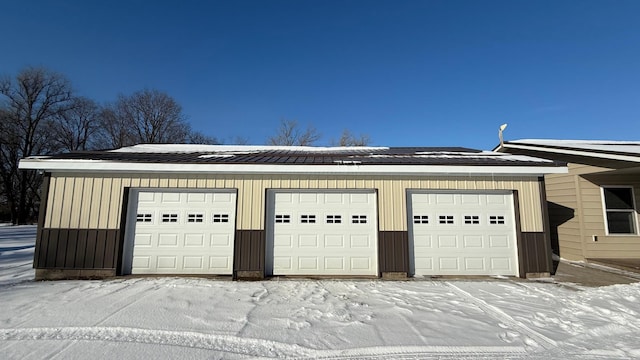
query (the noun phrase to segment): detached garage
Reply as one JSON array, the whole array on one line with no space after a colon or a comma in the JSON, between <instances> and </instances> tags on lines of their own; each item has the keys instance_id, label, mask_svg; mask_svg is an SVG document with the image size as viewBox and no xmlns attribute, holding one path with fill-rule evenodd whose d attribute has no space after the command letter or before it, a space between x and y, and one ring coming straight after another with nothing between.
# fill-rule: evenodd
<instances>
[{"instance_id":1,"label":"detached garage","mask_svg":"<svg viewBox=\"0 0 640 360\"><path fill-rule=\"evenodd\" d=\"M196 275L228 275L236 279L293 276L393 277L455 275L500 275L525 277L550 273L551 263L543 175L567 172L562 164L542 159L461 148L295 147L188 145L140 145L108 151L73 153L22 159L20 169L41 171L45 174L34 264L39 279L104 277L133 274Z\"/></svg>"}]
</instances>

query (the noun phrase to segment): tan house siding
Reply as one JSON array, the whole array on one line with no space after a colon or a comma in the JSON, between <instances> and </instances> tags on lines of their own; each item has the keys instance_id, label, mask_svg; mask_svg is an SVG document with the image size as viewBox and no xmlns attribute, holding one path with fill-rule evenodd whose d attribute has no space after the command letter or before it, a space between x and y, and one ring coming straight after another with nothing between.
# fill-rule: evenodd
<instances>
[{"instance_id":1,"label":"tan house siding","mask_svg":"<svg viewBox=\"0 0 640 360\"><path fill-rule=\"evenodd\" d=\"M582 246L580 236L580 218L577 213L579 208L577 203L578 201L575 181L576 175L570 174L552 174L545 176L545 183L547 195L547 201L549 205L549 220L551 228L552 240L558 242L559 238L559 249L560 255L564 258L575 260L582 258Z\"/></svg>"},{"instance_id":2,"label":"tan house siding","mask_svg":"<svg viewBox=\"0 0 640 360\"><path fill-rule=\"evenodd\" d=\"M561 257L571 260L584 260L590 258L640 258L640 235L606 235L606 231L601 186L606 185L624 185L633 186L637 210L640 203L640 179L637 175L611 174L614 169L585 165L568 163L569 174L553 174L544 176L547 192L547 199L550 204L550 222L553 235L554 227L560 240L559 245ZM567 219L566 212L563 214L554 204L573 210L573 217Z\"/></svg>"},{"instance_id":3,"label":"tan house siding","mask_svg":"<svg viewBox=\"0 0 640 360\"><path fill-rule=\"evenodd\" d=\"M44 228L84 228L119 229L124 191L125 187L142 188L187 188L212 189L232 188L238 190L238 229L245 230L264 229L265 190L271 188L318 189L378 189L379 231L407 231L406 196L407 189L493 190L517 190L519 195L521 228L524 232L543 232L542 214L538 178L529 176L499 177L471 177L403 176L293 175L218 175L127 174L106 176L102 174L71 175L53 173L51 180Z\"/></svg>"},{"instance_id":4,"label":"tan house siding","mask_svg":"<svg viewBox=\"0 0 640 360\"><path fill-rule=\"evenodd\" d=\"M581 188L584 189L582 193L585 198L583 205L585 217L585 233L583 238L585 246L585 254L586 258L636 258L640 257L640 234L632 235L606 235L606 229L601 186L607 185L632 186L635 198L636 210L636 219L638 216L638 204L640 204L640 179L639 175L594 174L590 175L583 175ZM598 238L594 242L594 236Z\"/></svg>"}]
</instances>

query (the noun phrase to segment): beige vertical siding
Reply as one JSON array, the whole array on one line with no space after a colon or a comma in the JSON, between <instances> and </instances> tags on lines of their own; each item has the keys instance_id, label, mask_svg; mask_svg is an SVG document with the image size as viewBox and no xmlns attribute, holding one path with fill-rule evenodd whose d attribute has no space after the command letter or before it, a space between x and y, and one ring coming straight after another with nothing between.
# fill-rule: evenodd
<instances>
[{"instance_id":1,"label":"beige vertical siding","mask_svg":"<svg viewBox=\"0 0 640 360\"><path fill-rule=\"evenodd\" d=\"M212 189L233 188L238 190L238 229L264 229L265 191L272 188L329 189L377 189L379 208L379 229L385 231L407 230L406 189L494 190L518 190L519 196L522 231L543 231L539 185L536 177L448 177L424 176L402 177L398 176L296 175L210 175L130 174L118 176L104 176L97 174L89 174L82 176L71 176L53 173L52 177L45 226L57 228L93 228L114 229L119 227L124 187L157 188L207 188Z\"/></svg>"}]
</instances>

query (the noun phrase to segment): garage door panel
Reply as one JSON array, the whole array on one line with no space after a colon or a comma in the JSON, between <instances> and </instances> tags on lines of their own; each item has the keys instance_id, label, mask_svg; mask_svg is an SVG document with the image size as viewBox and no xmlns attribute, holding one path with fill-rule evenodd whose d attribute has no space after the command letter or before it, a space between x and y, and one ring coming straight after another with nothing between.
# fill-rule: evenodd
<instances>
[{"instance_id":1,"label":"garage door panel","mask_svg":"<svg viewBox=\"0 0 640 360\"><path fill-rule=\"evenodd\" d=\"M371 235L351 235L350 238L350 242L351 248L371 248L372 246L372 240L370 236Z\"/></svg>"},{"instance_id":2,"label":"garage door panel","mask_svg":"<svg viewBox=\"0 0 640 360\"><path fill-rule=\"evenodd\" d=\"M503 270L507 271L512 269L512 263L511 259L507 258L491 258L491 268L494 270Z\"/></svg>"},{"instance_id":3,"label":"garage door panel","mask_svg":"<svg viewBox=\"0 0 640 360\"><path fill-rule=\"evenodd\" d=\"M206 202L206 200L207 194L203 193L188 193L187 196L187 202L191 204L201 204Z\"/></svg>"},{"instance_id":4,"label":"garage door panel","mask_svg":"<svg viewBox=\"0 0 640 360\"><path fill-rule=\"evenodd\" d=\"M215 204L219 203L224 204L235 205L235 197L236 199L235 193L227 192L217 192L211 195L213 199L212 202Z\"/></svg>"},{"instance_id":5,"label":"garage door panel","mask_svg":"<svg viewBox=\"0 0 640 360\"><path fill-rule=\"evenodd\" d=\"M413 251L411 269L415 275L517 275L517 256L512 194L508 193L472 193L410 192L409 198L410 240Z\"/></svg>"},{"instance_id":6,"label":"garage door panel","mask_svg":"<svg viewBox=\"0 0 640 360\"><path fill-rule=\"evenodd\" d=\"M137 269L145 269L150 270L151 268L151 256L134 256L133 261L133 267Z\"/></svg>"},{"instance_id":7,"label":"garage door panel","mask_svg":"<svg viewBox=\"0 0 640 360\"><path fill-rule=\"evenodd\" d=\"M151 203L155 202L156 198L156 194L151 192L141 192L143 193L139 193L138 200L139 203Z\"/></svg>"},{"instance_id":8,"label":"garage door panel","mask_svg":"<svg viewBox=\"0 0 640 360\"><path fill-rule=\"evenodd\" d=\"M466 205L480 205L481 203L481 196L477 194L462 194L461 199L461 204Z\"/></svg>"},{"instance_id":9,"label":"garage door panel","mask_svg":"<svg viewBox=\"0 0 640 360\"><path fill-rule=\"evenodd\" d=\"M181 197L181 193L165 192L161 194L161 202L165 204L176 204L180 203Z\"/></svg>"},{"instance_id":10,"label":"garage door panel","mask_svg":"<svg viewBox=\"0 0 640 360\"><path fill-rule=\"evenodd\" d=\"M274 257L274 273L277 273L277 270L285 271L286 270L292 270L293 259L289 256L278 256Z\"/></svg>"},{"instance_id":11,"label":"garage door panel","mask_svg":"<svg viewBox=\"0 0 640 360\"><path fill-rule=\"evenodd\" d=\"M298 194L299 198L299 203L302 204L318 204L319 202L318 194L312 193L300 193L302 194Z\"/></svg>"},{"instance_id":12,"label":"garage door panel","mask_svg":"<svg viewBox=\"0 0 640 360\"><path fill-rule=\"evenodd\" d=\"M324 194L324 203L327 204L344 204L345 202L345 198L344 194L338 193L326 193L328 194Z\"/></svg>"},{"instance_id":13,"label":"garage door panel","mask_svg":"<svg viewBox=\"0 0 640 360\"><path fill-rule=\"evenodd\" d=\"M459 260L461 260L457 257L441 257L438 259L440 269L445 270L460 271Z\"/></svg>"},{"instance_id":14,"label":"garage door panel","mask_svg":"<svg viewBox=\"0 0 640 360\"><path fill-rule=\"evenodd\" d=\"M478 258L464 258L465 268L465 270L474 271L486 271L485 258L481 257Z\"/></svg>"},{"instance_id":15,"label":"garage door panel","mask_svg":"<svg viewBox=\"0 0 640 360\"><path fill-rule=\"evenodd\" d=\"M319 247L318 240L318 235L312 234L314 235L308 234L306 235L299 235L298 240L298 246L302 248L313 248L317 249Z\"/></svg>"},{"instance_id":16,"label":"garage door panel","mask_svg":"<svg viewBox=\"0 0 640 360\"><path fill-rule=\"evenodd\" d=\"M483 236L481 235L467 235L463 236L463 246L466 248L482 248L483 246Z\"/></svg>"},{"instance_id":17,"label":"garage door panel","mask_svg":"<svg viewBox=\"0 0 640 360\"><path fill-rule=\"evenodd\" d=\"M486 202L488 206L495 205L505 205L506 196L489 194L487 195L486 196Z\"/></svg>"},{"instance_id":18,"label":"garage door panel","mask_svg":"<svg viewBox=\"0 0 640 360\"><path fill-rule=\"evenodd\" d=\"M205 246L204 236L205 235L201 233L199 234L185 234L185 238L184 245L188 247L201 247L201 248Z\"/></svg>"},{"instance_id":19,"label":"garage door panel","mask_svg":"<svg viewBox=\"0 0 640 360\"><path fill-rule=\"evenodd\" d=\"M324 236L324 247L327 248L344 248L345 244L343 235L335 235L329 234Z\"/></svg>"},{"instance_id":20,"label":"garage door panel","mask_svg":"<svg viewBox=\"0 0 640 360\"><path fill-rule=\"evenodd\" d=\"M435 202L436 204L441 205L451 205L455 204L455 196L452 194L436 194L435 197L436 197Z\"/></svg>"},{"instance_id":21,"label":"garage door panel","mask_svg":"<svg viewBox=\"0 0 640 360\"><path fill-rule=\"evenodd\" d=\"M273 252L273 275L377 275L377 265L371 259L377 259L375 191L348 191L344 192L332 191L308 191L270 190L269 201L269 224L268 243ZM359 256L367 259L365 266L362 259L358 260Z\"/></svg>"},{"instance_id":22,"label":"garage door panel","mask_svg":"<svg viewBox=\"0 0 640 360\"><path fill-rule=\"evenodd\" d=\"M325 269L333 271L342 271L346 270L345 267L345 259L342 257L325 257L324 259Z\"/></svg>"},{"instance_id":23,"label":"garage door panel","mask_svg":"<svg viewBox=\"0 0 640 360\"><path fill-rule=\"evenodd\" d=\"M182 258L183 262L183 266L185 269L196 270L204 270L204 260L203 256L185 256Z\"/></svg>"},{"instance_id":24,"label":"garage door panel","mask_svg":"<svg viewBox=\"0 0 640 360\"><path fill-rule=\"evenodd\" d=\"M318 263L318 257L298 257L298 268L303 271L315 270L319 270Z\"/></svg>"},{"instance_id":25,"label":"garage door panel","mask_svg":"<svg viewBox=\"0 0 640 360\"><path fill-rule=\"evenodd\" d=\"M220 247L227 248L232 246L232 237L230 234L226 233L218 233L216 234L211 234L211 239L210 243L211 247Z\"/></svg>"},{"instance_id":26,"label":"garage door panel","mask_svg":"<svg viewBox=\"0 0 640 360\"><path fill-rule=\"evenodd\" d=\"M490 235L489 238L489 247L492 248L509 248L511 244L510 244L508 236L500 235Z\"/></svg>"},{"instance_id":27,"label":"garage door panel","mask_svg":"<svg viewBox=\"0 0 640 360\"><path fill-rule=\"evenodd\" d=\"M158 234L158 247L177 247L178 245L178 234Z\"/></svg>"},{"instance_id":28,"label":"garage door panel","mask_svg":"<svg viewBox=\"0 0 640 360\"><path fill-rule=\"evenodd\" d=\"M414 235L414 243L416 248L432 248L432 244L431 237L430 235Z\"/></svg>"},{"instance_id":29,"label":"garage door panel","mask_svg":"<svg viewBox=\"0 0 640 360\"><path fill-rule=\"evenodd\" d=\"M131 274L228 274L232 274L233 242L235 231L235 191L221 190L195 191L153 191L144 189L131 191L135 206L130 217L135 225L131 242Z\"/></svg>"},{"instance_id":30,"label":"garage door panel","mask_svg":"<svg viewBox=\"0 0 640 360\"><path fill-rule=\"evenodd\" d=\"M434 270L433 263L434 259L431 257L424 257L416 256L415 258L415 262L416 274L420 274L425 272L423 271L430 271Z\"/></svg>"},{"instance_id":31,"label":"garage door panel","mask_svg":"<svg viewBox=\"0 0 640 360\"><path fill-rule=\"evenodd\" d=\"M136 246L141 247L148 247L152 246L152 234L136 234L135 236L135 240Z\"/></svg>"},{"instance_id":32,"label":"garage door panel","mask_svg":"<svg viewBox=\"0 0 640 360\"><path fill-rule=\"evenodd\" d=\"M231 267L230 258L225 256L224 257L214 256L210 256L209 259L209 265L210 269L218 270L219 271L223 272L230 268Z\"/></svg>"},{"instance_id":33,"label":"garage door panel","mask_svg":"<svg viewBox=\"0 0 640 360\"><path fill-rule=\"evenodd\" d=\"M177 264L177 256L173 255L169 255L171 256L157 256L157 269L162 270L176 270L178 269Z\"/></svg>"},{"instance_id":34,"label":"garage door panel","mask_svg":"<svg viewBox=\"0 0 640 360\"><path fill-rule=\"evenodd\" d=\"M371 258L369 257L351 257L350 262L351 260L351 266L353 269L357 269L365 271L370 270L372 269L371 262Z\"/></svg>"}]
</instances>

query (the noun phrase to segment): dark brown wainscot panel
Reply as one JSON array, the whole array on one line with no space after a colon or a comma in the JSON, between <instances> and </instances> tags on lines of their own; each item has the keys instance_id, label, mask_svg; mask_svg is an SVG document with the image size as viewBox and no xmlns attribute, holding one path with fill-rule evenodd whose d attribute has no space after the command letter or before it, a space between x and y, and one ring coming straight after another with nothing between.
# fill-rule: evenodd
<instances>
[{"instance_id":1,"label":"dark brown wainscot panel","mask_svg":"<svg viewBox=\"0 0 640 360\"><path fill-rule=\"evenodd\" d=\"M265 230L236 230L235 236L234 257L234 266L233 275L234 279L263 279L265 272Z\"/></svg>"},{"instance_id":2,"label":"dark brown wainscot panel","mask_svg":"<svg viewBox=\"0 0 640 360\"><path fill-rule=\"evenodd\" d=\"M379 263L379 271L383 278L407 278L409 266L408 235L407 231L378 231L379 247L378 251Z\"/></svg>"},{"instance_id":3,"label":"dark brown wainscot panel","mask_svg":"<svg viewBox=\"0 0 640 360\"><path fill-rule=\"evenodd\" d=\"M120 238L120 229L67 229L45 228L38 231L34 264L36 270L36 279L63 278L101 278L109 276L115 276L117 257L118 242Z\"/></svg>"}]
</instances>

